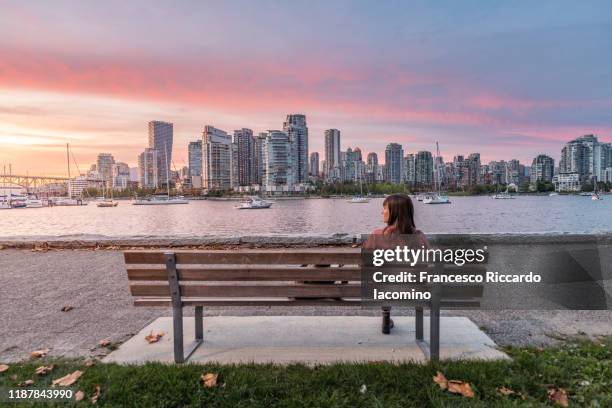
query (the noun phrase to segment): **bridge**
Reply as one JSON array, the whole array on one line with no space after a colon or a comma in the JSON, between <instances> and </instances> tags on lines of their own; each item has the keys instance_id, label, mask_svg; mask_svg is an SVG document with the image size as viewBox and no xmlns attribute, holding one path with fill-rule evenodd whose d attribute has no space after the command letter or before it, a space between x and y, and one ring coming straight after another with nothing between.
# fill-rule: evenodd
<instances>
[{"instance_id":1,"label":"bridge","mask_svg":"<svg viewBox=\"0 0 612 408\"><path fill-rule=\"evenodd\" d=\"M47 192L51 194L52 190L61 193L67 193L67 186L69 179L76 183L74 178L51 176L36 176L13 174L0 174L0 189L17 186L25 189L29 193L37 193ZM79 179L78 182L83 184L99 186L101 185L102 181L98 179Z\"/></svg>"}]
</instances>

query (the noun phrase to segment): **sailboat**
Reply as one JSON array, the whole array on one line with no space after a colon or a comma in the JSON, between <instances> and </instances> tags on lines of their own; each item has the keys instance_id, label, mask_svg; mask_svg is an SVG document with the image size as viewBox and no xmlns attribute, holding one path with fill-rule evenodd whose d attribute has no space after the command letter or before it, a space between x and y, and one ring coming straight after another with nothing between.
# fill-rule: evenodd
<instances>
[{"instance_id":1,"label":"sailboat","mask_svg":"<svg viewBox=\"0 0 612 408\"><path fill-rule=\"evenodd\" d=\"M116 207L118 206L118 202L113 200L113 189L112 185L111 185L110 192L110 199L103 198L101 201L97 202L97 207L107 208L112 207ZM110 184L115 184L114 183L114 179L113 177L113 182ZM106 185L106 182L103 184Z\"/></svg>"},{"instance_id":2,"label":"sailboat","mask_svg":"<svg viewBox=\"0 0 612 408\"><path fill-rule=\"evenodd\" d=\"M68 197L59 197L52 201L53 205L58 206L68 206L87 205L87 203L81 199L76 199L72 198L72 190L70 186L71 175L70 172L70 154L69 145L67 142L66 147L67 159L68 179L67 184L68 182Z\"/></svg>"},{"instance_id":3,"label":"sailboat","mask_svg":"<svg viewBox=\"0 0 612 408\"><path fill-rule=\"evenodd\" d=\"M438 167L438 157L440 157L440 152L438 142L436 142L436 156L434 159L434 169L436 176L436 193L429 195L425 196L421 201L425 204L450 204L451 202L448 196L441 193L440 178L440 170Z\"/></svg>"},{"instance_id":4,"label":"sailboat","mask_svg":"<svg viewBox=\"0 0 612 408\"><path fill-rule=\"evenodd\" d=\"M509 191L507 187L506 190L502 192L498 193L497 193L492 197L495 199L514 199L515 197L509 193Z\"/></svg>"},{"instance_id":5,"label":"sailboat","mask_svg":"<svg viewBox=\"0 0 612 408\"><path fill-rule=\"evenodd\" d=\"M174 197L170 197L170 190L169 167L167 155L167 148L164 149L166 160L166 173L167 195L155 195L151 197L143 199L136 199L131 205L161 205L184 204L189 204L188 200L181 196Z\"/></svg>"},{"instance_id":6,"label":"sailboat","mask_svg":"<svg viewBox=\"0 0 612 408\"><path fill-rule=\"evenodd\" d=\"M347 200L348 203L368 203L369 199L368 198L363 196L363 185L362 181L361 174L359 174L360 190L360 194L358 195L353 196L350 200Z\"/></svg>"}]
</instances>

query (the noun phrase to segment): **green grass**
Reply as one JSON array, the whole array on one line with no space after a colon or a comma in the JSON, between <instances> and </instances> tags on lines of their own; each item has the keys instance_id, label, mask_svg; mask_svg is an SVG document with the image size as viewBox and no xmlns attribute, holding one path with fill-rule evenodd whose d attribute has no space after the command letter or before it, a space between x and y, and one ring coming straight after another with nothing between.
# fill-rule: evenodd
<instances>
[{"instance_id":1,"label":"green grass","mask_svg":"<svg viewBox=\"0 0 612 408\"><path fill-rule=\"evenodd\" d=\"M102 387L98 406L173 407L195 406L220 407L384 407L541 406L551 405L547 400L547 388L552 387L564 388L568 393L571 406L611 407L612 400L612 337L597 343L586 341L572 341L555 348L509 348L505 350L514 360L498 362L445 362L435 365L373 363L369 364L340 364L328 366L309 367L303 366L186 364L181 366L153 363L140 366L126 366L99 363L87 368L82 360L40 360L11 364L9 370L0 375L0 387L15 387L17 383L29 379L35 380L34 388L48 387L52 380L78 369L86 372L72 388L86 391L86 400L77 404L58 403L54 406L88 405L96 383ZM473 400L442 391L431 379L439 369L447 378L469 382L476 394ZM202 373L219 373L218 386L204 389L198 380ZM42 377L35 376L34 369L43 364L56 364L52 373ZM495 391L501 385L523 394L524 399L517 396L502 396ZM364 394L359 391L364 383L367 388Z\"/></svg>"}]
</instances>

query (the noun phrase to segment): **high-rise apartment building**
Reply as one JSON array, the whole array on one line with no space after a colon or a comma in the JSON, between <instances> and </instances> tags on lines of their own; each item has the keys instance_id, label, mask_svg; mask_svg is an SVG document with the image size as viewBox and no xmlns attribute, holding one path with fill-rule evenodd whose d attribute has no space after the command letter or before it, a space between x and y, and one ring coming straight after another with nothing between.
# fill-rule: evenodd
<instances>
[{"instance_id":1,"label":"high-rise apartment building","mask_svg":"<svg viewBox=\"0 0 612 408\"><path fill-rule=\"evenodd\" d=\"M403 164L404 155L402 145L395 143L391 143L387 145L385 152L385 165L386 181L399 184L402 180Z\"/></svg>"},{"instance_id":2,"label":"high-rise apartment building","mask_svg":"<svg viewBox=\"0 0 612 408\"><path fill-rule=\"evenodd\" d=\"M141 188L155 188L159 187L159 182L158 177L159 173L158 168L158 150L151 148L145 148L144 152L141 153L138 158L139 180L139 184Z\"/></svg>"},{"instance_id":3,"label":"high-rise apartment building","mask_svg":"<svg viewBox=\"0 0 612 408\"><path fill-rule=\"evenodd\" d=\"M559 165L559 173L565 174L576 173L582 183L591 182L593 178L600 181L604 179L606 168L612 166L612 149L610 143L600 143L595 135L584 135L569 142L562 148L561 159Z\"/></svg>"},{"instance_id":4,"label":"high-rise apartment building","mask_svg":"<svg viewBox=\"0 0 612 408\"><path fill-rule=\"evenodd\" d=\"M293 188L295 174L293 167L292 142L286 132L275 130L270 130L265 140L263 152L264 164L264 180L263 185L266 192L274 192L291 191Z\"/></svg>"},{"instance_id":5,"label":"high-rise apartment building","mask_svg":"<svg viewBox=\"0 0 612 408\"><path fill-rule=\"evenodd\" d=\"M255 151L255 141L253 136L253 132L251 129L243 128L235 131L234 130L233 141L235 152L234 156L236 160L234 167L236 174L235 180L237 185L242 186L249 186L254 184L255 176L255 165L254 161Z\"/></svg>"},{"instance_id":6,"label":"high-rise apartment building","mask_svg":"<svg viewBox=\"0 0 612 408\"><path fill-rule=\"evenodd\" d=\"M416 180L415 154L407 154L404 159L404 180L408 185L412 186L415 184Z\"/></svg>"},{"instance_id":7,"label":"high-rise apartment building","mask_svg":"<svg viewBox=\"0 0 612 408\"><path fill-rule=\"evenodd\" d=\"M113 155L109 153L100 153L97 157L96 167L99 174L107 189L113 186L113 177L114 176L113 169L115 162Z\"/></svg>"},{"instance_id":8,"label":"high-rise apartment building","mask_svg":"<svg viewBox=\"0 0 612 408\"><path fill-rule=\"evenodd\" d=\"M530 179L531 183L535 184L539 181L552 182L554 174L554 159L544 154L540 154L535 158L533 160L531 168L531 172Z\"/></svg>"},{"instance_id":9,"label":"high-rise apartment building","mask_svg":"<svg viewBox=\"0 0 612 408\"><path fill-rule=\"evenodd\" d=\"M268 132L260 132L254 139L254 156L253 160L254 170L254 183L259 185L263 185L264 171L264 147L265 141L267 137Z\"/></svg>"},{"instance_id":10,"label":"high-rise apartment building","mask_svg":"<svg viewBox=\"0 0 612 408\"><path fill-rule=\"evenodd\" d=\"M341 165L340 150L340 131L337 129L326 129L325 132L325 161L326 165L324 169L323 168L325 174L328 179L332 177L333 170Z\"/></svg>"},{"instance_id":11,"label":"high-rise apartment building","mask_svg":"<svg viewBox=\"0 0 612 408\"><path fill-rule=\"evenodd\" d=\"M232 186L232 167L233 163L232 156L232 143L231 136L224 131L207 124L203 132L202 139L202 188L210 190L229 190Z\"/></svg>"},{"instance_id":12,"label":"high-rise apartment building","mask_svg":"<svg viewBox=\"0 0 612 408\"><path fill-rule=\"evenodd\" d=\"M112 187L115 189L123 190L128 188L130 184L130 169L128 163L118 162L114 164L113 168Z\"/></svg>"},{"instance_id":13,"label":"high-rise apartment building","mask_svg":"<svg viewBox=\"0 0 612 408\"><path fill-rule=\"evenodd\" d=\"M200 177L202 174L202 140L198 140L189 143L188 148L188 162L189 174L190 178L196 177Z\"/></svg>"},{"instance_id":14,"label":"high-rise apartment building","mask_svg":"<svg viewBox=\"0 0 612 408\"><path fill-rule=\"evenodd\" d=\"M313 177L318 178L319 176L319 154L318 152L314 152L310 154L310 175Z\"/></svg>"},{"instance_id":15,"label":"high-rise apartment building","mask_svg":"<svg viewBox=\"0 0 612 408\"><path fill-rule=\"evenodd\" d=\"M294 177L293 178L295 183L304 183L308 181L309 154L308 153L308 128L306 122L306 116L302 114L288 114L283 125L283 131L288 135L291 145L291 157L292 155Z\"/></svg>"},{"instance_id":16,"label":"high-rise apartment building","mask_svg":"<svg viewBox=\"0 0 612 408\"><path fill-rule=\"evenodd\" d=\"M168 122L158 121L150 121L148 124L148 130L149 148L157 150L158 154L157 153L158 165L157 163L158 175L157 177L159 185L164 185L168 182L167 178L170 172L172 164L173 132L173 124Z\"/></svg>"},{"instance_id":17,"label":"high-rise apartment building","mask_svg":"<svg viewBox=\"0 0 612 408\"><path fill-rule=\"evenodd\" d=\"M430 188L433 184L433 157L430 151L419 151L415 157L415 184L420 188Z\"/></svg>"}]
</instances>

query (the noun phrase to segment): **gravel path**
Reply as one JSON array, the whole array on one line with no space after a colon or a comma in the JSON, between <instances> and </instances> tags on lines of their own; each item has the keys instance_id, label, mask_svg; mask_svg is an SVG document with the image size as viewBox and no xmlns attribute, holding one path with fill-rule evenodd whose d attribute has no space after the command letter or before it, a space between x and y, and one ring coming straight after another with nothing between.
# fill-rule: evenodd
<instances>
[{"instance_id":1,"label":"gravel path","mask_svg":"<svg viewBox=\"0 0 612 408\"><path fill-rule=\"evenodd\" d=\"M33 252L29 250L5 249L0 251L0 361L15 361L27 358L33 349L51 348L50 356L87 357L105 354L107 350L97 347L100 340L109 338L114 342L124 341L159 316L169 316L172 312L167 308L137 308L132 305L121 251L107 250L53 250L46 252ZM556 343L559 337L578 334L599 335L612 335L612 311L449 311L442 314L464 315L469 317L499 345L544 345ZM300 307L288 308L226 308L206 309L206 315L251 315L255 314L288 315L362 315L376 312L361 309ZM72 311L62 312L62 307L67 304L73 306Z\"/></svg>"}]
</instances>

